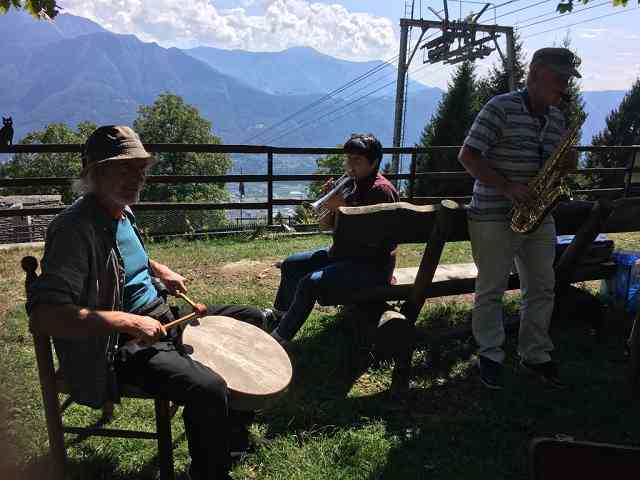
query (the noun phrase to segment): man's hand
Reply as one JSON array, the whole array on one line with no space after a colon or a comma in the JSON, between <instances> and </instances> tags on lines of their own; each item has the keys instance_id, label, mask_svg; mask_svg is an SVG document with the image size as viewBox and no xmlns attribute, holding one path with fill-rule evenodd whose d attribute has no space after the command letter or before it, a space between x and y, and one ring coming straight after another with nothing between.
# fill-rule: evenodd
<instances>
[{"instance_id":1,"label":"man's hand","mask_svg":"<svg viewBox=\"0 0 640 480\"><path fill-rule=\"evenodd\" d=\"M186 278L179 274L170 270L169 269L170 273L162 277L159 277L171 294L175 294L176 292L187 293L187 288L186 284L188 280Z\"/></svg>"},{"instance_id":2,"label":"man's hand","mask_svg":"<svg viewBox=\"0 0 640 480\"><path fill-rule=\"evenodd\" d=\"M320 194L323 195L330 191L334 186L335 184L335 179L333 178L329 178L320 188Z\"/></svg>"},{"instance_id":3,"label":"man's hand","mask_svg":"<svg viewBox=\"0 0 640 480\"><path fill-rule=\"evenodd\" d=\"M515 182L507 182L503 188L502 193L508 198L516 204L532 205L536 202L537 198L535 194L531 191L527 185L522 184Z\"/></svg>"},{"instance_id":4,"label":"man's hand","mask_svg":"<svg viewBox=\"0 0 640 480\"><path fill-rule=\"evenodd\" d=\"M334 212L341 206L346 206L346 202L344 198L340 193L336 193L326 200L324 206L331 211Z\"/></svg>"},{"instance_id":5,"label":"man's hand","mask_svg":"<svg viewBox=\"0 0 640 480\"><path fill-rule=\"evenodd\" d=\"M168 267L155 261L150 260L151 265L155 274L162 282L173 296L178 292L187 293L187 285L188 279L175 272Z\"/></svg>"},{"instance_id":6,"label":"man's hand","mask_svg":"<svg viewBox=\"0 0 640 480\"><path fill-rule=\"evenodd\" d=\"M146 344L151 344L167 334L165 327L157 320L150 317L130 314L125 330L129 334L139 339L140 342Z\"/></svg>"}]
</instances>

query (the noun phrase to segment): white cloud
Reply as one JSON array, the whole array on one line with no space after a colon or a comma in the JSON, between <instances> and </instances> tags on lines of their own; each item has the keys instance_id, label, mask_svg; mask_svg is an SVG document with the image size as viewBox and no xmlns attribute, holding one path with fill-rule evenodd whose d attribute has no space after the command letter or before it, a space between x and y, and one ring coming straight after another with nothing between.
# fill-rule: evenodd
<instances>
[{"instance_id":1,"label":"white cloud","mask_svg":"<svg viewBox=\"0 0 640 480\"><path fill-rule=\"evenodd\" d=\"M226 10L216 8L215 3L204 0L59 0L65 12L89 18L115 33L135 34L144 41L154 41L164 46L174 46L182 48L205 45L221 48L235 48L256 51L276 51L295 46L309 46L329 55L351 60L366 60L384 58L395 55L397 48L397 41L391 20L384 17L378 17L365 13L354 13L337 4L313 3L306 0L245 0L239 3L241 7ZM246 7L258 5L262 7L262 15L248 15Z\"/></svg>"}]
</instances>

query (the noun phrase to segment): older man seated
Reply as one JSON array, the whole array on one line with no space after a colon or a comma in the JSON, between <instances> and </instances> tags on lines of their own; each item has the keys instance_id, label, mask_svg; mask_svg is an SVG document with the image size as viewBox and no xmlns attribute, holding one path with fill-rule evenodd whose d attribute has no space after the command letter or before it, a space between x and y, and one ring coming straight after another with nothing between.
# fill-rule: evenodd
<instances>
[{"instance_id":1,"label":"older man seated","mask_svg":"<svg viewBox=\"0 0 640 480\"><path fill-rule=\"evenodd\" d=\"M30 288L27 306L34 332L51 335L73 399L79 403L98 408L107 401L118 401L118 383L136 385L149 393L184 405L183 417L191 460L190 474L193 479L227 479L230 466L230 433L238 416L229 410L227 384L217 373L181 354L175 343L177 333L162 326L174 317L152 278L156 277L173 293L187 291L186 278L148 257L129 205L137 201L153 158L144 148L135 132L126 126L103 126L93 132L84 146L81 179L84 195L52 221L47 233L41 276ZM263 323L263 312L251 306L216 305L208 307L208 315L223 315L257 324Z\"/></svg>"}]
</instances>

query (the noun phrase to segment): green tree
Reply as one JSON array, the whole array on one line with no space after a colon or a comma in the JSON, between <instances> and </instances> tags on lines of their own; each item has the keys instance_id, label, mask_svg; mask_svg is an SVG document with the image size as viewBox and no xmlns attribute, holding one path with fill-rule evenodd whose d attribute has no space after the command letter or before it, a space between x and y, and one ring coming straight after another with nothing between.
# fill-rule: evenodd
<instances>
[{"instance_id":1,"label":"green tree","mask_svg":"<svg viewBox=\"0 0 640 480\"><path fill-rule=\"evenodd\" d=\"M60 12L56 0L0 0L0 14L5 14L12 7L18 10L23 9L36 18L53 18Z\"/></svg>"},{"instance_id":2,"label":"green tree","mask_svg":"<svg viewBox=\"0 0 640 480\"><path fill-rule=\"evenodd\" d=\"M640 78L638 78L624 97L618 108L611 111L606 119L606 126L600 133L594 136L592 144L596 146L619 146L640 144ZM586 166L590 168L613 167L627 167L631 159L629 152L591 152L587 157ZM597 188L603 188L620 187L624 181L624 174L593 175L593 186Z\"/></svg>"},{"instance_id":3,"label":"green tree","mask_svg":"<svg viewBox=\"0 0 640 480\"><path fill-rule=\"evenodd\" d=\"M585 114L585 104L581 90L579 79L570 76L568 87L566 100L562 101L559 107L564 116L567 127L572 127L576 122L579 116ZM576 56L577 52L571 48L571 38L567 35L562 41L560 46L572 50ZM582 134L580 132L577 137L576 144L580 144Z\"/></svg>"},{"instance_id":4,"label":"green tree","mask_svg":"<svg viewBox=\"0 0 640 480\"><path fill-rule=\"evenodd\" d=\"M0 177L14 178L31 177L77 177L81 167L81 161L79 153L18 153L8 162L0 167ZM52 123L46 126L44 130L30 132L18 143L31 145L36 144L79 144L84 143L91 132L96 129L96 125L90 122L82 122L77 125L75 132L66 125L61 123ZM25 187L6 189L4 193L11 194L55 194L60 193L65 204L69 203L76 197L70 185L62 187L57 186Z\"/></svg>"},{"instance_id":5,"label":"green tree","mask_svg":"<svg viewBox=\"0 0 640 480\"><path fill-rule=\"evenodd\" d=\"M562 0L557 6L556 10L560 13L564 13L571 12L574 4L574 0ZM613 0L613 6L625 6L628 4L628 0ZM590 2L588 0L577 0L581 3L585 5ZM637 3L640 4L640 0Z\"/></svg>"},{"instance_id":6,"label":"green tree","mask_svg":"<svg viewBox=\"0 0 640 480\"><path fill-rule=\"evenodd\" d=\"M202 144L221 144L221 139L212 133L211 124L207 119L203 118L195 107L185 103L181 97L170 93L162 93L156 100L153 105L140 107L133 127L144 143L179 143ZM157 155L157 161L150 173L154 175L226 175L231 167L231 160L228 154L218 153L189 153L164 153ZM223 184L195 183L174 185L162 184L148 184L141 196L142 201L192 202L224 202L230 197ZM224 213L220 211L210 211L206 213L194 212L183 217L190 225L191 229L209 228L220 225L224 220Z\"/></svg>"},{"instance_id":7,"label":"green tree","mask_svg":"<svg viewBox=\"0 0 640 480\"><path fill-rule=\"evenodd\" d=\"M564 116L566 128L572 128L577 122L579 117L585 114L585 104L581 89L580 80L574 77L570 77L568 85L566 98L560 103L559 107ZM591 179L583 175L581 176L568 176L567 182L571 189L576 189L589 188L591 185ZM578 55L574 49L571 49L571 41L570 36L566 35L559 46L572 50L575 55ZM579 129L574 145L580 145L582 137L582 128ZM579 157L579 166L585 162Z\"/></svg>"},{"instance_id":8,"label":"green tree","mask_svg":"<svg viewBox=\"0 0 640 480\"><path fill-rule=\"evenodd\" d=\"M477 104L480 108L492 98L497 95L509 92L509 72L503 61L494 64L488 74L477 82ZM520 89L525 86L526 76L526 61L524 55L522 42L519 33L514 32L514 51L515 55L514 62L514 76L516 89Z\"/></svg>"},{"instance_id":9,"label":"green tree","mask_svg":"<svg viewBox=\"0 0 640 480\"><path fill-rule=\"evenodd\" d=\"M475 66L469 61L460 64L455 71L447 92L441 100L436 111L424 129L421 137L420 146L427 147L461 145L474 119L478 109L475 86ZM420 178L416 182L415 191L418 196L464 195L470 192L472 184L472 180ZM457 152L435 150L417 157L417 173L440 171L460 171L464 169L457 160Z\"/></svg>"},{"instance_id":10,"label":"green tree","mask_svg":"<svg viewBox=\"0 0 640 480\"><path fill-rule=\"evenodd\" d=\"M316 167L315 174L335 175L336 181L344 172L344 154L333 154L316 159ZM308 198L319 198L321 186L326 182L323 181L315 181L310 184L308 188Z\"/></svg>"}]
</instances>

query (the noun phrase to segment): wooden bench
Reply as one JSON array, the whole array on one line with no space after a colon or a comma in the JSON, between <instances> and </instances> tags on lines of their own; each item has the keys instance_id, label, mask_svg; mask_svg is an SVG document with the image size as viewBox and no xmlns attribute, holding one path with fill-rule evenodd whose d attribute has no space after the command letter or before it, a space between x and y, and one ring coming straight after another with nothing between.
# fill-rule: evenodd
<instances>
[{"instance_id":1,"label":"wooden bench","mask_svg":"<svg viewBox=\"0 0 640 480\"><path fill-rule=\"evenodd\" d=\"M323 304L330 305L392 301L402 301L401 314L408 322L409 327L402 352L395 360L392 388L403 390L408 389L409 368L415 340L415 322L427 298L440 297L474 292L476 269L469 264L439 265L441 255L446 242L468 241L466 209L455 202L445 200L439 205L418 206L403 202L362 207L340 207L333 240L337 244L365 239L367 243L425 243L425 249L418 268L402 268L396 270L397 284L362 290L350 295L339 294L324 300ZM640 198L627 198L613 201L601 200L595 202L573 201L560 204L554 211L557 235L576 235L556 263L556 292L562 294L571 283L608 278L615 272L616 266L611 262L581 264L581 258L599 233L631 232L640 230ZM509 289L519 289L518 274L511 274L509 281Z\"/></svg>"}]
</instances>

